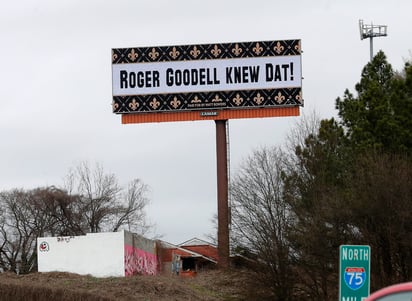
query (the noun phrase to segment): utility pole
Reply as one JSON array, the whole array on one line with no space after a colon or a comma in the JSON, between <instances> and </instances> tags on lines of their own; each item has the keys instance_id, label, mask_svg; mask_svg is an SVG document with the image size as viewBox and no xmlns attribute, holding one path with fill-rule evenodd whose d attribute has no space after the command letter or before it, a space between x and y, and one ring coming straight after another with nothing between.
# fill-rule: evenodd
<instances>
[{"instance_id":1,"label":"utility pole","mask_svg":"<svg viewBox=\"0 0 412 301\"><path fill-rule=\"evenodd\" d=\"M370 61L372 61L373 57L373 38L387 36L387 25L376 25L370 24L372 25L367 25L363 23L363 20L359 20L359 22L360 36L361 40L368 38L370 39Z\"/></svg>"}]
</instances>

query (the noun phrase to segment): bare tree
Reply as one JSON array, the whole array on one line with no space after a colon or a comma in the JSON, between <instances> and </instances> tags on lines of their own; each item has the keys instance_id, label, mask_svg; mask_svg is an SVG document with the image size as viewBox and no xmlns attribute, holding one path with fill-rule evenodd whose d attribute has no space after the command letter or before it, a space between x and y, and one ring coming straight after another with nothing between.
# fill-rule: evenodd
<instances>
[{"instance_id":1,"label":"bare tree","mask_svg":"<svg viewBox=\"0 0 412 301\"><path fill-rule=\"evenodd\" d=\"M301 148L301 149L305 148L305 142L308 137L317 135L320 127L321 119L316 111L313 111L302 115L296 122L287 135L285 143L285 148L287 157L295 157L295 152L297 148Z\"/></svg>"},{"instance_id":2,"label":"bare tree","mask_svg":"<svg viewBox=\"0 0 412 301\"><path fill-rule=\"evenodd\" d=\"M117 178L112 174L105 174L102 166L96 163L96 167L92 170L87 162L82 162L75 168L70 171L66 179L65 187L71 195L74 193L80 196L79 204L80 208L79 209L83 214L89 231L93 233L100 232L103 225L116 210L116 201L120 192L120 188L117 182Z\"/></svg>"},{"instance_id":3,"label":"bare tree","mask_svg":"<svg viewBox=\"0 0 412 301\"><path fill-rule=\"evenodd\" d=\"M33 195L20 190L15 190L8 192L4 192L0 194L0 200L2 209L0 236L2 246L0 250L2 259L3 269L18 272L24 272L32 270L35 264L35 252L32 251L35 247L38 227L45 221L38 220L39 215L34 208Z\"/></svg>"},{"instance_id":4,"label":"bare tree","mask_svg":"<svg viewBox=\"0 0 412 301\"><path fill-rule=\"evenodd\" d=\"M145 209L149 201L146 195L148 191L147 186L138 179L131 181L125 190L118 183L117 177L113 174L105 173L102 165L98 164L93 168L86 162L82 162L75 168L70 170L65 182L65 188L72 194L79 195L79 212L81 212L85 220L89 232L112 231L116 231L123 227L125 227L132 231L143 233L147 231L150 226L146 222Z\"/></svg>"},{"instance_id":5,"label":"bare tree","mask_svg":"<svg viewBox=\"0 0 412 301\"><path fill-rule=\"evenodd\" d=\"M78 218L74 218L75 214L71 206L76 200L72 197L68 196L66 192L53 187L41 188L26 191L17 189L0 193L0 266L3 270L7 270L22 273L27 273L36 269L37 264L36 259L36 238L47 235L74 235L83 233Z\"/></svg>"},{"instance_id":6,"label":"bare tree","mask_svg":"<svg viewBox=\"0 0 412 301\"><path fill-rule=\"evenodd\" d=\"M34 189L34 193L36 204L35 208L39 211L44 221L48 221L43 228L38 227L40 236L50 235L53 236L57 235L60 236L81 235L86 233L87 228L83 219L83 216L79 208L79 201L80 199L78 195L70 195L64 190L53 187Z\"/></svg>"},{"instance_id":7,"label":"bare tree","mask_svg":"<svg viewBox=\"0 0 412 301\"><path fill-rule=\"evenodd\" d=\"M139 179L135 179L128 184L127 190L123 193L121 201L122 202L119 206L114 218L112 225L112 230L116 231L125 225L129 231L137 232L142 235L146 233L151 227L147 222L145 207L148 205L149 201L146 195L148 191L148 187L144 184Z\"/></svg>"},{"instance_id":8,"label":"bare tree","mask_svg":"<svg viewBox=\"0 0 412 301\"><path fill-rule=\"evenodd\" d=\"M283 200L282 163L284 153L278 148L263 148L254 152L244 163L234 177L231 187L232 202L232 235L237 244L238 251L249 255L254 254L256 258L254 269L256 273L256 277L263 286L270 289L272 293L267 297L271 300L291 300L293 288L293 271L290 259L290 249L286 233L290 222L290 210L287 203Z\"/></svg>"}]
</instances>

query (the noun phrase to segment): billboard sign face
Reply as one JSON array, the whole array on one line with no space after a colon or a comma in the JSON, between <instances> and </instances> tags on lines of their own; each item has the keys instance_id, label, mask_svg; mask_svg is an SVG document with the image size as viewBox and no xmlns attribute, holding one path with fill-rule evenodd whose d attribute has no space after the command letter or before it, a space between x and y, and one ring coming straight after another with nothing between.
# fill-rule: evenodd
<instances>
[{"instance_id":1,"label":"billboard sign face","mask_svg":"<svg viewBox=\"0 0 412 301\"><path fill-rule=\"evenodd\" d=\"M228 109L252 109L270 107L294 107L303 105L301 86L301 47L300 40L283 40L281 41L271 41L175 46L128 48L112 49L112 72L113 112L117 114L144 113L202 111L204 116L211 115L205 112L210 110L217 111Z\"/></svg>"}]
</instances>

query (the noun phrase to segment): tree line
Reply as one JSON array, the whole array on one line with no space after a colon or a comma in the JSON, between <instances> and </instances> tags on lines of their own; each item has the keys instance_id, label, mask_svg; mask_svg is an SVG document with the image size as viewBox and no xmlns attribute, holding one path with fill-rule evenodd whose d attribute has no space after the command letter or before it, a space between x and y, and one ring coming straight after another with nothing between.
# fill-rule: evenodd
<instances>
[{"instance_id":1,"label":"tree line","mask_svg":"<svg viewBox=\"0 0 412 301\"><path fill-rule=\"evenodd\" d=\"M255 273L253 285L254 298L261 300L330 300L338 299L339 246L346 244L371 245L371 291L390 284L411 280L412 276L412 115L412 67L408 62L400 73L394 71L383 52L379 52L363 69L360 82L355 85L356 95L347 91L335 101L339 117L321 120L308 115L291 133L285 146L262 147L252 153L244 162L233 178L231 185L232 251L252 259L250 266Z\"/></svg>"},{"instance_id":2,"label":"tree line","mask_svg":"<svg viewBox=\"0 0 412 301\"><path fill-rule=\"evenodd\" d=\"M22 274L37 271L37 237L54 236L73 236L104 231L117 231L122 228L143 234L151 227L146 221L145 214L145 208L148 203L147 193L149 188L139 179L132 180L126 187L121 187L115 175L105 172L101 164L97 164L92 168L88 162L82 162L70 170L62 188L53 186L28 190L22 189L16 189L0 192L0 271L11 271Z\"/></svg>"}]
</instances>

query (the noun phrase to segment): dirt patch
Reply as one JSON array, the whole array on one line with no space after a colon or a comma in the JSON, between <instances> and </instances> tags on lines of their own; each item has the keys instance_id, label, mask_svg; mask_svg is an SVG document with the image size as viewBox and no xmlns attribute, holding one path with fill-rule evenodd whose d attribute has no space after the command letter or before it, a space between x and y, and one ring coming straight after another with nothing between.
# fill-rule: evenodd
<instances>
[{"instance_id":1,"label":"dirt patch","mask_svg":"<svg viewBox=\"0 0 412 301\"><path fill-rule=\"evenodd\" d=\"M98 278L66 273L36 273L25 275L19 275L8 273L0 274L0 301L7 300L18 301L22 300L48 301L52 300L71 301L77 300L98 301L122 300L167 301L188 301L192 300L209 301L216 301L220 300L229 301L243 300L244 293L242 292L246 274L238 271L223 272L219 271L202 272L192 278L181 278L173 276L136 276L124 278Z\"/></svg>"}]
</instances>

